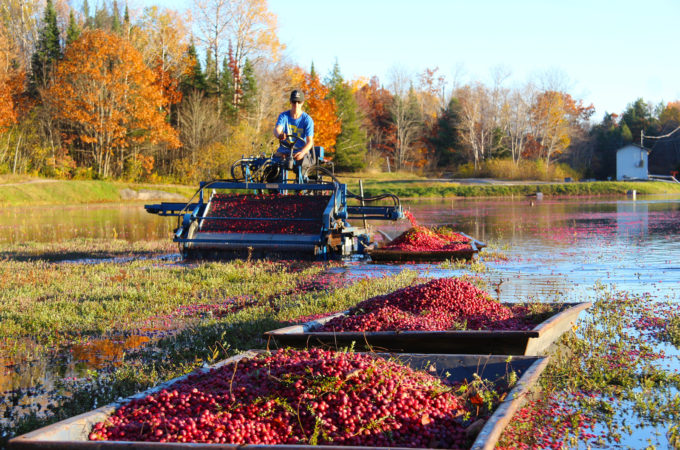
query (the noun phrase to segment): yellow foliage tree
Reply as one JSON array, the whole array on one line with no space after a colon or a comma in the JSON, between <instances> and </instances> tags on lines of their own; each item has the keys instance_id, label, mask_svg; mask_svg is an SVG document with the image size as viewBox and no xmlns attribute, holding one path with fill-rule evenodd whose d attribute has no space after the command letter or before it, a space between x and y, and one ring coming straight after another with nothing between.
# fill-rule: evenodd
<instances>
[{"instance_id":1,"label":"yellow foliage tree","mask_svg":"<svg viewBox=\"0 0 680 450\"><path fill-rule=\"evenodd\" d=\"M180 145L177 133L166 121L164 110L167 101L158 86L153 72L144 65L141 55L127 40L100 30L88 30L67 48L63 59L56 68L54 81L45 97L57 119L64 124L64 142L72 143L90 151L98 174L104 177L110 176L112 158L123 155L125 149L146 144L156 144L163 142L174 149Z\"/></svg>"}]
</instances>

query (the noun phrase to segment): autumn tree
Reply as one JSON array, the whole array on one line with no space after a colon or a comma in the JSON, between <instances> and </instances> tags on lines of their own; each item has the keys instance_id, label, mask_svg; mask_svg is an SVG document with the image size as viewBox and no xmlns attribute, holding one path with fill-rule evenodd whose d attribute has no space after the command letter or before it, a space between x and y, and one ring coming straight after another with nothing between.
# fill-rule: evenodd
<instances>
[{"instance_id":1,"label":"autumn tree","mask_svg":"<svg viewBox=\"0 0 680 450\"><path fill-rule=\"evenodd\" d=\"M131 157L137 157L137 151L143 143L153 145L163 142L172 147L180 145L176 131L168 125L164 111L166 101L156 84L153 72L145 66L139 53L127 40L100 30L88 30L67 48L63 61L57 66L54 83L46 97L64 127L64 136L66 141L90 153L98 175L104 177L111 176L112 160L116 157L123 162L126 149L132 149Z\"/></svg>"},{"instance_id":2,"label":"autumn tree","mask_svg":"<svg viewBox=\"0 0 680 450\"><path fill-rule=\"evenodd\" d=\"M584 107L581 101L575 101L569 94L555 91L546 91L539 94L531 109L533 134L540 147L541 154L548 167L554 157L564 152L570 145L572 138L572 133L580 126L582 121L587 121L594 109L593 105Z\"/></svg>"},{"instance_id":3,"label":"autumn tree","mask_svg":"<svg viewBox=\"0 0 680 450\"><path fill-rule=\"evenodd\" d=\"M300 87L305 95L305 110L311 116L314 121L314 145L324 147L329 154L333 156L338 136L341 130L341 123L337 115L337 109L335 100L328 97L329 91L328 87L324 86L316 75L304 73Z\"/></svg>"},{"instance_id":4,"label":"autumn tree","mask_svg":"<svg viewBox=\"0 0 680 450\"><path fill-rule=\"evenodd\" d=\"M330 88L329 96L336 101L338 116L341 122L341 131L337 138L334 161L337 169L354 171L365 167L366 141L366 134L361 125L361 119L355 97L351 88L344 80L340 72L339 64L336 62L326 83Z\"/></svg>"},{"instance_id":5,"label":"autumn tree","mask_svg":"<svg viewBox=\"0 0 680 450\"><path fill-rule=\"evenodd\" d=\"M14 57L13 52L11 47L11 43L3 31L0 29L0 134L4 133L9 127L16 122L17 117L15 107L14 107L12 77L16 75L16 71L12 68Z\"/></svg>"},{"instance_id":6,"label":"autumn tree","mask_svg":"<svg viewBox=\"0 0 680 450\"><path fill-rule=\"evenodd\" d=\"M385 88L381 86L377 77L373 77L357 91L356 96L358 106L364 118L364 127L367 131L368 143L368 154L374 161L378 157L389 157L394 151L396 144L396 133L394 124L392 120L391 110L394 99L393 95Z\"/></svg>"}]
</instances>

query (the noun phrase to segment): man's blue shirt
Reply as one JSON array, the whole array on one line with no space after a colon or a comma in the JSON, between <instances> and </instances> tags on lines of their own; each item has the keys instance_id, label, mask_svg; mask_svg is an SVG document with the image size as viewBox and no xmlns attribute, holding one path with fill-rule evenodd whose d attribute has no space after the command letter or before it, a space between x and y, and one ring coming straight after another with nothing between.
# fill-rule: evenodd
<instances>
[{"instance_id":1,"label":"man's blue shirt","mask_svg":"<svg viewBox=\"0 0 680 450\"><path fill-rule=\"evenodd\" d=\"M294 119L288 110L280 114L275 127L282 126L284 131L289 136L293 136L299 138L295 144L294 151L297 152L303 148L306 143L307 137L313 137L314 133L314 124L312 118L306 113L304 111L298 119ZM290 152L287 148L280 146L278 152L287 154Z\"/></svg>"}]
</instances>

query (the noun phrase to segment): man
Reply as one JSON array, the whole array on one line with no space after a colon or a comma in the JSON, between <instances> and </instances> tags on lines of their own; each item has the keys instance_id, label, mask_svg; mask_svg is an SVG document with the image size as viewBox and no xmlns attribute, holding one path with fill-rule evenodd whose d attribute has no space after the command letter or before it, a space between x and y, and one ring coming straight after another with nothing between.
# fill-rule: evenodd
<instances>
[{"instance_id":1,"label":"man","mask_svg":"<svg viewBox=\"0 0 680 450\"><path fill-rule=\"evenodd\" d=\"M290 110L282 112L279 116L274 131L274 136L281 141L295 141L293 148L293 158L301 165L306 166L311 164L310 152L312 151L314 144L313 136L314 134L314 124L312 118L306 113L302 111L302 106L304 102L304 95L302 91L297 90L293 90L290 95L290 102L291 106ZM285 158L290 154L290 150L282 145L281 145L273 157L278 158Z\"/></svg>"}]
</instances>

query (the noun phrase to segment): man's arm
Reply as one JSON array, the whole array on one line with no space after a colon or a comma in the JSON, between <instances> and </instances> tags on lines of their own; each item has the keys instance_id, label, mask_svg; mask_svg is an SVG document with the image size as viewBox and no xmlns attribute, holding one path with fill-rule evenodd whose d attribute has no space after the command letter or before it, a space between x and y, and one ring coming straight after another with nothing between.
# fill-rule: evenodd
<instances>
[{"instance_id":1,"label":"man's arm","mask_svg":"<svg viewBox=\"0 0 680 450\"><path fill-rule=\"evenodd\" d=\"M274 136L279 140L285 140L287 136L283 130L284 129L283 125L276 125L273 132Z\"/></svg>"}]
</instances>

